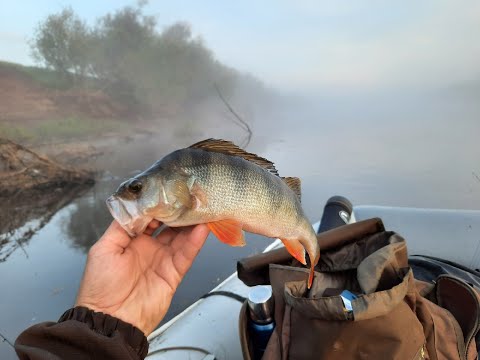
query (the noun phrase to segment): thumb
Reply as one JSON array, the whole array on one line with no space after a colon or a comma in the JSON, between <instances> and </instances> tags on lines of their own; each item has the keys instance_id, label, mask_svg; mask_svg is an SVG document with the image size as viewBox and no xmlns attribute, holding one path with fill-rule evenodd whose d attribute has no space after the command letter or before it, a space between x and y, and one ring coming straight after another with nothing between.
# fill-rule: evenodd
<instances>
[{"instance_id":1,"label":"thumb","mask_svg":"<svg viewBox=\"0 0 480 360\"><path fill-rule=\"evenodd\" d=\"M123 252L125 248L129 245L132 239L124 229L120 225L115 219L110 225L102 236L97 243L99 245L113 248L119 252Z\"/></svg>"}]
</instances>

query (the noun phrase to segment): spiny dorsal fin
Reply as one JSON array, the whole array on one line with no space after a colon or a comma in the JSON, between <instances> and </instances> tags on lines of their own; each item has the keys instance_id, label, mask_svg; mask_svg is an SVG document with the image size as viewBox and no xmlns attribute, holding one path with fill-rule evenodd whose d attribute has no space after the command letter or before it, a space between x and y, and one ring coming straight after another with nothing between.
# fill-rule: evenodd
<instances>
[{"instance_id":1,"label":"spiny dorsal fin","mask_svg":"<svg viewBox=\"0 0 480 360\"><path fill-rule=\"evenodd\" d=\"M278 172L272 162L255 154L249 153L229 141L210 138L196 143L190 146L189 148L193 148L200 149L207 151L220 153L233 156L237 156L254 163L260 166L271 173L278 176Z\"/></svg>"},{"instance_id":2,"label":"spiny dorsal fin","mask_svg":"<svg viewBox=\"0 0 480 360\"><path fill-rule=\"evenodd\" d=\"M301 200L301 181L299 178L295 177L282 177L282 178L284 181L289 187L298 197L299 200Z\"/></svg>"}]
</instances>

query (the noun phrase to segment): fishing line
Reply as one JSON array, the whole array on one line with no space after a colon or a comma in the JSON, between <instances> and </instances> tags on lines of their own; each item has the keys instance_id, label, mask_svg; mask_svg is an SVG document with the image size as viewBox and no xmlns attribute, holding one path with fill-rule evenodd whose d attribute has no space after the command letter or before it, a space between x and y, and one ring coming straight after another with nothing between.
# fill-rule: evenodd
<instances>
[{"instance_id":1,"label":"fishing line","mask_svg":"<svg viewBox=\"0 0 480 360\"><path fill-rule=\"evenodd\" d=\"M0 334L0 339L2 342L6 342L9 345L15 350L15 348L13 344L11 344L13 343L9 341L7 337L5 337L1 332Z\"/></svg>"}]
</instances>

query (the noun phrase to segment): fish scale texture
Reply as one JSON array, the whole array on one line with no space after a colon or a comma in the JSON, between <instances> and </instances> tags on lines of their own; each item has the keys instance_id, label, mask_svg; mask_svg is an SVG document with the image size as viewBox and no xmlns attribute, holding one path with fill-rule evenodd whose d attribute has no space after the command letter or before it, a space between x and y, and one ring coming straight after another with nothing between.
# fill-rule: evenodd
<instances>
[{"instance_id":1,"label":"fish scale texture","mask_svg":"<svg viewBox=\"0 0 480 360\"><path fill-rule=\"evenodd\" d=\"M292 178L285 180L279 176L272 163L267 160L245 152L230 143L219 140L208 140L200 143L201 148L192 147L174 151L148 169L131 180L140 181L145 186L139 194L128 194L128 186L123 189L123 194L116 193L114 197L136 202L139 214L147 214L171 227L192 225L202 223L216 223L216 234L240 234L232 228L232 220L246 231L269 237L282 239L290 253L301 262L305 263L304 248L308 253L312 264L311 271L318 260L319 250L316 235L302 209L298 195L284 181L290 181L297 192L301 187L298 179ZM214 151L206 149L209 141L213 141ZM228 229L219 224L223 220L229 220ZM219 151L225 146L227 154ZM225 237L222 241L229 243ZM230 243L239 244L244 241Z\"/></svg>"},{"instance_id":2,"label":"fish scale texture","mask_svg":"<svg viewBox=\"0 0 480 360\"><path fill-rule=\"evenodd\" d=\"M176 167L183 168L186 173L194 177L200 189L204 192L207 203L205 207L184 215L189 218L193 216L206 216L212 219L231 217L245 224L246 228L252 227L255 229L245 229L256 232L261 231L265 236L276 237L296 232L304 217L303 212L296 196L281 179L258 166L240 158L221 154L192 149L185 149L185 154L179 154L171 159L165 159L164 169Z\"/></svg>"}]
</instances>

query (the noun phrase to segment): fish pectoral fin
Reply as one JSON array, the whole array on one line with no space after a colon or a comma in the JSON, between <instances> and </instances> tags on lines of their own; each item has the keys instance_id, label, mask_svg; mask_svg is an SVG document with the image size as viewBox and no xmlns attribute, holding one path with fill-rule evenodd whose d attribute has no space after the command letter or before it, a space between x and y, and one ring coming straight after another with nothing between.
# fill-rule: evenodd
<instances>
[{"instance_id":1,"label":"fish pectoral fin","mask_svg":"<svg viewBox=\"0 0 480 360\"><path fill-rule=\"evenodd\" d=\"M280 239L283 243L288 252L296 259L304 265L306 265L305 250L303 246L300 242L299 240L285 239Z\"/></svg>"},{"instance_id":2,"label":"fish pectoral fin","mask_svg":"<svg viewBox=\"0 0 480 360\"><path fill-rule=\"evenodd\" d=\"M242 229L242 224L234 220L223 220L219 221L207 223L209 228L220 241L231 246L244 246L245 244L244 233Z\"/></svg>"},{"instance_id":3,"label":"fish pectoral fin","mask_svg":"<svg viewBox=\"0 0 480 360\"><path fill-rule=\"evenodd\" d=\"M180 203L188 208L192 208L193 206L193 201L192 197L190 193L190 190L186 182L182 180L175 180L172 187L172 191L175 197Z\"/></svg>"},{"instance_id":4,"label":"fish pectoral fin","mask_svg":"<svg viewBox=\"0 0 480 360\"><path fill-rule=\"evenodd\" d=\"M192 184L190 192L192 197L194 201L192 208L197 209L203 208L207 207L208 203L207 198L205 193L199 184L196 181Z\"/></svg>"}]
</instances>

